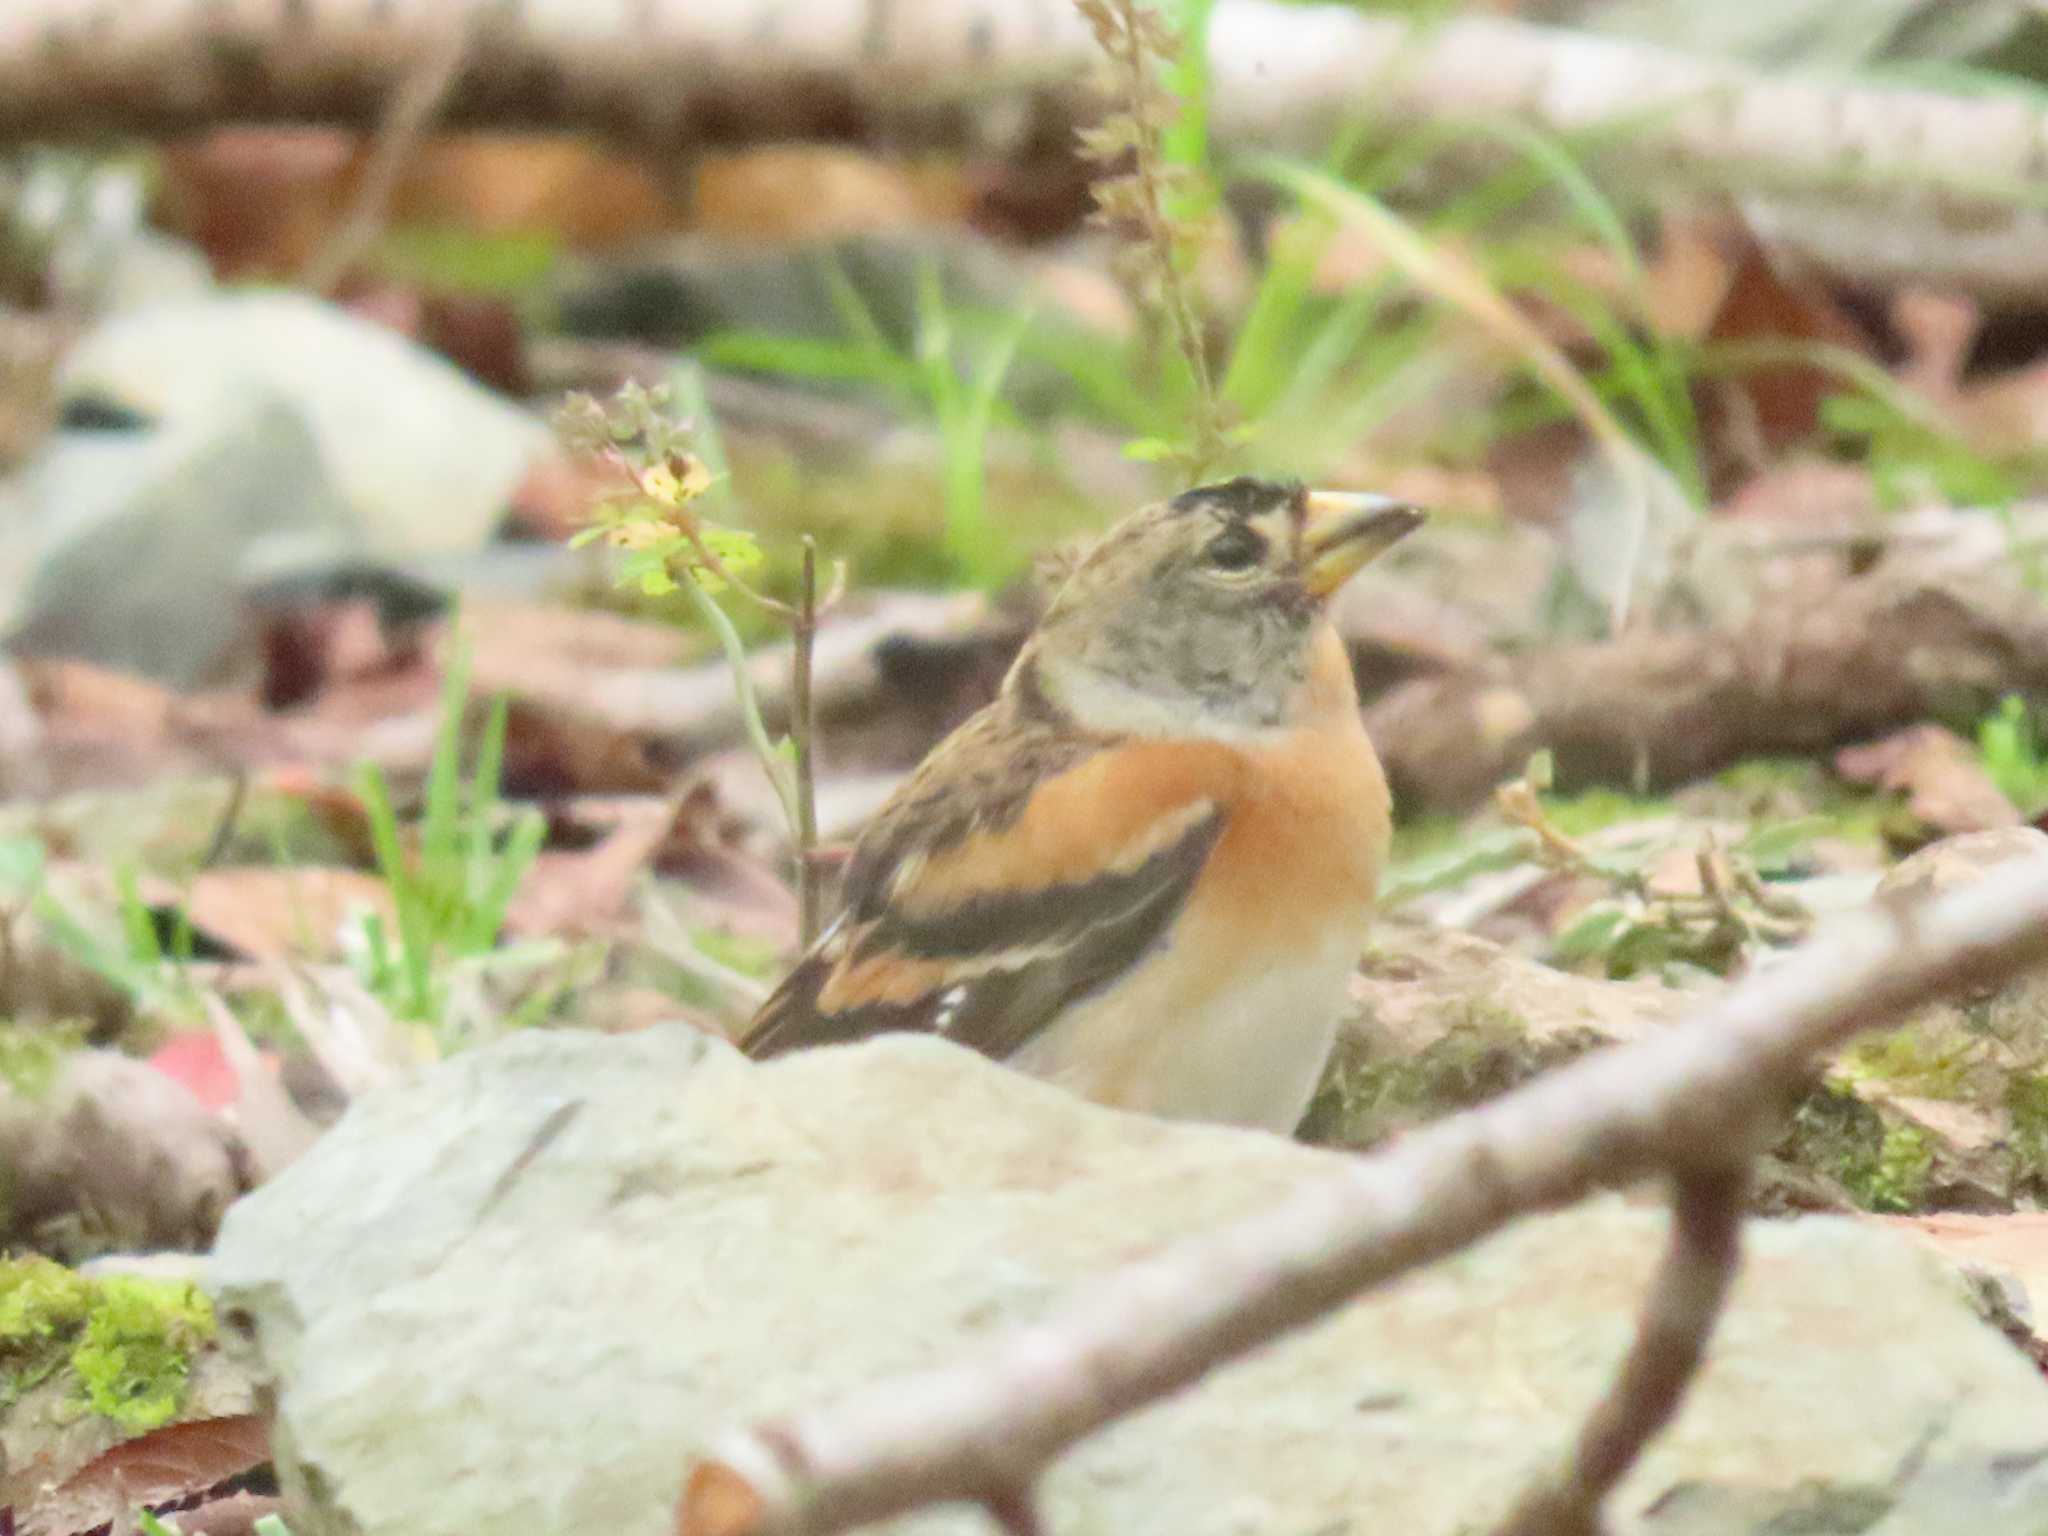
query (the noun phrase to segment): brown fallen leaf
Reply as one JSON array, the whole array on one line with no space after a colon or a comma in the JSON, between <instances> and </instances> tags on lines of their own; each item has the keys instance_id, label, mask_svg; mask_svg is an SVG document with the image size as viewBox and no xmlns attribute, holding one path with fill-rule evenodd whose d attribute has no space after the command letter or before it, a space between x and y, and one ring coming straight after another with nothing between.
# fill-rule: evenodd
<instances>
[{"instance_id":1,"label":"brown fallen leaf","mask_svg":"<svg viewBox=\"0 0 2048 1536\"><path fill-rule=\"evenodd\" d=\"M708 813L689 802L648 798L618 813L612 829L593 846L580 851L553 849L541 851L506 910L505 932L514 937L592 936L617 930L626 921L631 898L643 872L651 868L657 851L677 835L678 822L687 815Z\"/></svg>"},{"instance_id":2,"label":"brown fallen leaf","mask_svg":"<svg viewBox=\"0 0 2048 1536\"><path fill-rule=\"evenodd\" d=\"M1672 214L1662 220L1657 251L1646 268L1644 301L1649 323L1657 334L1694 343L1704 338L1727 297L1736 272L1726 230L1694 217Z\"/></svg>"},{"instance_id":3,"label":"brown fallen leaf","mask_svg":"<svg viewBox=\"0 0 2048 1536\"><path fill-rule=\"evenodd\" d=\"M260 1416L248 1414L173 1424L115 1446L16 1513L20 1536L75 1536L124 1520L138 1506L159 1510L201 1499L271 1460L267 1432ZM179 1522L190 1532L202 1528L192 1521Z\"/></svg>"},{"instance_id":4,"label":"brown fallen leaf","mask_svg":"<svg viewBox=\"0 0 2048 1536\"><path fill-rule=\"evenodd\" d=\"M1835 755L1835 771L1847 780L1906 795L1909 812L1937 836L2019 825L2022 819L2017 809L1992 781L1969 744L1943 727L1923 723L1871 743L1844 748Z\"/></svg>"},{"instance_id":5,"label":"brown fallen leaf","mask_svg":"<svg viewBox=\"0 0 2048 1536\"><path fill-rule=\"evenodd\" d=\"M196 931L252 960L327 959L340 957L340 935L366 912L380 917L388 933L395 931L396 911L385 882L366 872L342 868L245 866L207 869L199 873L185 890L181 904Z\"/></svg>"}]
</instances>

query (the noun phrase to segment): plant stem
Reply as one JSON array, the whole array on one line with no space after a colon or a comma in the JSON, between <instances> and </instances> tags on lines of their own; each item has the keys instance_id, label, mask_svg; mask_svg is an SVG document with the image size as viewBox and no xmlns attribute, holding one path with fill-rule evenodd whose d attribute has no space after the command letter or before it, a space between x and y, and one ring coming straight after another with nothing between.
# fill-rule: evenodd
<instances>
[{"instance_id":1,"label":"plant stem","mask_svg":"<svg viewBox=\"0 0 2048 1536\"><path fill-rule=\"evenodd\" d=\"M820 874L815 857L817 837L813 747L814 730L812 662L818 610L815 540L806 534L802 542L801 588L793 622L791 705L791 735L794 746L794 826L798 882L800 942L807 949L820 929L822 898Z\"/></svg>"},{"instance_id":2,"label":"plant stem","mask_svg":"<svg viewBox=\"0 0 2048 1536\"><path fill-rule=\"evenodd\" d=\"M1162 174L1162 127L1150 112L1145 43L1134 5L1128 1L1119 8L1122 22L1120 64L1124 75L1127 98L1138 133L1133 172L1140 188L1139 207L1145 239L1159 262L1160 299L1194 384L1193 433L1187 470L1191 483L1222 456L1224 446L1220 411L1206 353L1206 341L1189 294L1166 205L1167 195Z\"/></svg>"},{"instance_id":3,"label":"plant stem","mask_svg":"<svg viewBox=\"0 0 2048 1536\"><path fill-rule=\"evenodd\" d=\"M768 735L757 692L749 671L745 646L733 624L714 599L697 582L686 575L678 583L719 638L731 670L746 735L776 793L793 837L798 833L799 817L795 788L783 760Z\"/></svg>"}]
</instances>

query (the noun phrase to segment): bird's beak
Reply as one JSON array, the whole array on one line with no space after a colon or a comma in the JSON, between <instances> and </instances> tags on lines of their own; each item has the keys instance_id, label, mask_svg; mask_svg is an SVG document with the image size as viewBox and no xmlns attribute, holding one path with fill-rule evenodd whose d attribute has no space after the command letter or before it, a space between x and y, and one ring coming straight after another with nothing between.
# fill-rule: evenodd
<instances>
[{"instance_id":1,"label":"bird's beak","mask_svg":"<svg viewBox=\"0 0 2048 1536\"><path fill-rule=\"evenodd\" d=\"M1425 513L1411 504L1376 494L1315 491L1306 496L1307 518L1303 534L1305 585L1319 599L1333 594L1359 570L1425 521Z\"/></svg>"}]
</instances>

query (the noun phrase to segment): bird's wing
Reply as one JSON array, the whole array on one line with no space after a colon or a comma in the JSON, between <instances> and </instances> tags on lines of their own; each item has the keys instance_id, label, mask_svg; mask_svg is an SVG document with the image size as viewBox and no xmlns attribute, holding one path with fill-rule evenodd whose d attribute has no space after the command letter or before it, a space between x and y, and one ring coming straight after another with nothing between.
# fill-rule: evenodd
<instances>
[{"instance_id":1,"label":"bird's wing","mask_svg":"<svg viewBox=\"0 0 2048 1536\"><path fill-rule=\"evenodd\" d=\"M1082 747L1051 739L1037 744L1005 742L1006 779L961 792L982 755L972 749L935 757L877 818L858 845L849 876L846 910L763 1006L744 1037L743 1048L756 1058L897 1029L935 1032L999 1058L1010 1054L1068 1004L1116 979L1158 942L1188 898L1224 826L1226 802L1215 765L1130 745Z\"/></svg>"}]
</instances>

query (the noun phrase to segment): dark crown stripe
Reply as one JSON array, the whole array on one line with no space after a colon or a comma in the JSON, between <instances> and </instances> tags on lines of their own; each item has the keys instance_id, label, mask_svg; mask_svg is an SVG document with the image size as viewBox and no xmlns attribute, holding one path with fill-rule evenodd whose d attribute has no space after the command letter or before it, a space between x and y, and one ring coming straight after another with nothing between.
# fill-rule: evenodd
<instances>
[{"instance_id":1,"label":"dark crown stripe","mask_svg":"<svg viewBox=\"0 0 2048 1536\"><path fill-rule=\"evenodd\" d=\"M1226 481L1193 488L1173 498L1169 505L1176 514L1203 512L1221 514L1234 519L1246 519L1288 503L1300 495L1303 488L1299 481L1242 476Z\"/></svg>"}]
</instances>

